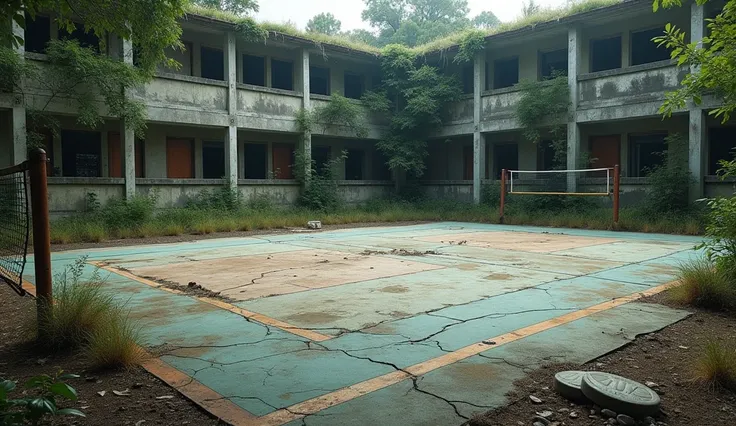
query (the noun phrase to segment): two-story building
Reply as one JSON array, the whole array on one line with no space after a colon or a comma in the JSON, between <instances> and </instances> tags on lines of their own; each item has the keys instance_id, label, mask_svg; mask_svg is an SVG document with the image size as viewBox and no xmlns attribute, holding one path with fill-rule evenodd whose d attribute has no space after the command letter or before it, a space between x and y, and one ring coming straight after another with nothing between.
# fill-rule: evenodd
<instances>
[{"instance_id":1,"label":"two-story building","mask_svg":"<svg viewBox=\"0 0 736 426\"><path fill-rule=\"evenodd\" d=\"M341 194L348 203L387 195L393 188L385 157L375 147L385 124L370 114L368 137L359 140L347 128L318 126L305 138L297 126L298 111L323 105L334 92L358 102L364 92L380 84L380 59L378 54L272 32L264 44L238 39L234 23L188 13L182 20L184 50L169 52L182 66L177 69L161 69L151 82L129 94L145 102L149 121L145 137L138 139L124 123L111 116L97 130L78 126L73 105L56 98L46 109L61 121L60 135L49 135L46 144L50 159L49 193L51 213L62 214L82 209L87 192L95 192L100 200L158 191L160 207L180 206L195 193L229 184L247 197L265 193L284 203L296 201L299 189L293 175L294 151L303 150L319 163L348 151L338 174ZM651 0L630 0L621 3L486 37L486 47L471 64L460 66L451 62L457 47L426 55L429 63L436 59L461 80L466 95L450 109L447 123L430 143L423 185L431 196L479 202L481 184L499 177L501 169L542 170L550 166L550 150L524 139L514 111L521 94L515 85L522 79L544 80L556 70L567 74L571 107L567 122L568 168L575 168L583 151L596 160L595 168L620 164L626 192L643 188L645 170L661 161L667 135L679 133L688 141L689 167L696 180L691 189L692 197L731 193L733 183L716 180L717 160L729 157L736 144L736 125L724 125L707 114L713 103L690 105L664 121L658 111L667 92L675 89L688 71L673 64L667 51L651 41L669 21L684 29L693 42L705 35L707 18L716 15L718 6L693 4L652 13ZM25 103L16 96L0 94L0 167L19 162L26 157L26 103L46 103L44 90L27 86ZM45 43L60 36L72 37L92 46L98 42L81 28L71 34L62 34L50 17L39 16L16 34L26 37L19 54L43 67ZM132 44L111 37L107 42L108 54L132 61Z\"/></svg>"}]
</instances>

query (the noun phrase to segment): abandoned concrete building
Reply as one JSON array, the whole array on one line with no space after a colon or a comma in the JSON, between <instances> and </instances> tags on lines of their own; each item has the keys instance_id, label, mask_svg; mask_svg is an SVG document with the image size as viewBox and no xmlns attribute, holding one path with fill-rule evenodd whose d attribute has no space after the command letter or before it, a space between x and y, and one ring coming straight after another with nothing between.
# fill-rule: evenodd
<instances>
[{"instance_id":1,"label":"abandoned concrete building","mask_svg":"<svg viewBox=\"0 0 736 426\"><path fill-rule=\"evenodd\" d=\"M368 136L360 140L341 127L315 128L310 136L299 135L296 117L301 108L314 108L327 103L332 92L358 101L363 93L380 83L380 58L373 54L283 34L273 35L264 43L248 43L237 38L233 23L191 14L182 19L184 50L170 53L182 66L178 69L161 69L154 80L131 94L145 102L149 121L145 137L139 139L118 120L109 116L104 125L94 130L80 127L68 105L61 101L50 106L63 125L58 135L48 137L50 209L56 215L82 209L86 194L93 191L101 201L157 190L159 207L179 206L195 193L229 184L248 197L262 192L284 203L296 201L300 188L293 176L294 151L299 150L321 163L345 150L348 154L338 174L340 193L347 202L358 202L390 193L394 189L385 157L375 147L385 123L370 121ZM703 37L707 29L705 20L716 12L710 2L704 6L694 4L652 13L650 0L632 0L545 23L488 36L485 49L473 62L460 67L451 60L457 49L441 52L446 69L460 78L466 95L452 107L445 127L430 141L426 172L421 183L429 196L479 202L482 184L498 178L502 169L542 170L550 166L549 151L525 139L513 112L520 95L516 85L521 79L542 80L556 70L566 72L572 97L567 127L569 169L584 151L596 159L595 168L621 164L623 192L641 190L646 183L644 171L661 160L667 134L681 133L689 145L689 167L695 179L690 192L693 198L731 193L733 183L716 179L717 161L729 157L736 146L736 125L724 125L706 113L713 104L691 105L664 121L658 111L666 92L675 89L688 70L676 67L667 51L650 42L669 21L684 29L693 42ZM0 96L0 167L26 159L26 106L7 95ZM28 23L20 55L43 66L45 42L59 36L54 20L41 16ZM108 41L108 51L133 51L130 42ZM71 35L88 44L97 42L80 30ZM34 99L41 99L44 93L34 93Z\"/></svg>"}]
</instances>

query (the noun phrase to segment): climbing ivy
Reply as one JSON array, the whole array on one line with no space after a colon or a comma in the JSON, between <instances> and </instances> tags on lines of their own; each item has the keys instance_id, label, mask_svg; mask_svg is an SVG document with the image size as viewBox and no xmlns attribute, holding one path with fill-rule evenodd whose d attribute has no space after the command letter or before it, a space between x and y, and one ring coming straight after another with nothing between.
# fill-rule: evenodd
<instances>
[{"instance_id":1,"label":"climbing ivy","mask_svg":"<svg viewBox=\"0 0 736 426\"><path fill-rule=\"evenodd\" d=\"M297 127L300 133L313 132L316 125L321 125L324 131L337 126L342 126L348 128L357 138L365 138L369 134L363 109L360 104L353 101L337 93L333 93L328 103L322 106L316 107L311 110L306 110L302 108L296 115Z\"/></svg>"},{"instance_id":2,"label":"climbing ivy","mask_svg":"<svg viewBox=\"0 0 736 426\"><path fill-rule=\"evenodd\" d=\"M485 38L486 34L483 30L473 29L464 33L459 41L459 50L453 60L456 63L461 63L472 62L477 53L485 49Z\"/></svg>"},{"instance_id":3,"label":"climbing ivy","mask_svg":"<svg viewBox=\"0 0 736 426\"><path fill-rule=\"evenodd\" d=\"M235 21L236 31L239 36L249 42L265 42L268 37L268 30L263 28L253 19L249 17L240 17Z\"/></svg>"},{"instance_id":4,"label":"climbing ivy","mask_svg":"<svg viewBox=\"0 0 736 426\"><path fill-rule=\"evenodd\" d=\"M566 169L566 148L567 140L566 117L569 107L569 88L567 78L564 74L555 74L549 79L541 81L534 81L522 80L518 85L521 95L516 107L516 117L526 139L534 143L542 143L543 136L548 136L554 154L553 159L553 168L558 169Z\"/></svg>"},{"instance_id":5,"label":"climbing ivy","mask_svg":"<svg viewBox=\"0 0 736 426\"><path fill-rule=\"evenodd\" d=\"M418 178L422 176L426 167L425 160L427 153L427 140L434 131L441 127L445 118L446 106L460 98L462 91L460 85L455 77L442 75L437 69L427 65L419 65L416 54L411 49L401 45L389 45L384 48L381 55L382 87L363 96L364 104L372 111L385 114L390 111L389 126L377 144L378 149L387 156L389 169L407 173L407 177Z\"/></svg>"}]
</instances>

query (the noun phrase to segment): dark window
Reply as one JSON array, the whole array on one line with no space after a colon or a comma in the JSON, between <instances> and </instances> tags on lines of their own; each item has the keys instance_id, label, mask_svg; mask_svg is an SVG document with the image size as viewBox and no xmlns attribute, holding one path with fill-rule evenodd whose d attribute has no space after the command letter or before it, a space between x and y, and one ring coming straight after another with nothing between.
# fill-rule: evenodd
<instances>
[{"instance_id":1,"label":"dark window","mask_svg":"<svg viewBox=\"0 0 736 426\"><path fill-rule=\"evenodd\" d=\"M568 53L567 48L553 51L540 53L540 74L542 79L551 77L556 74L562 74L567 75L568 69Z\"/></svg>"},{"instance_id":2,"label":"dark window","mask_svg":"<svg viewBox=\"0 0 736 426\"><path fill-rule=\"evenodd\" d=\"M494 145L494 175L498 180L501 176L501 172L503 169L512 170L518 169L518 145L515 143L509 143L505 144Z\"/></svg>"},{"instance_id":3,"label":"dark window","mask_svg":"<svg viewBox=\"0 0 736 426\"><path fill-rule=\"evenodd\" d=\"M47 43L50 41L50 21L49 17L37 15L34 20L30 15L26 14L25 19L26 26L25 33L25 50L31 52L42 53L45 51Z\"/></svg>"},{"instance_id":4,"label":"dark window","mask_svg":"<svg viewBox=\"0 0 736 426\"><path fill-rule=\"evenodd\" d=\"M312 159L314 162L316 171L321 174L331 158L331 150L329 146L316 146L312 148Z\"/></svg>"},{"instance_id":5,"label":"dark window","mask_svg":"<svg viewBox=\"0 0 736 426\"><path fill-rule=\"evenodd\" d=\"M224 57L222 49L217 49L205 47L201 47L201 77L216 80L224 80Z\"/></svg>"},{"instance_id":6,"label":"dark window","mask_svg":"<svg viewBox=\"0 0 736 426\"><path fill-rule=\"evenodd\" d=\"M484 90L489 90L491 82L490 78L490 74L491 70L489 66L488 62L486 62L485 67L485 73L484 80L485 78Z\"/></svg>"},{"instance_id":7,"label":"dark window","mask_svg":"<svg viewBox=\"0 0 736 426\"><path fill-rule=\"evenodd\" d=\"M97 177L101 176L101 135L97 132L73 131L62 131L61 136L62 158L62 166L63 176L76 177Z\"/></svg>"},{"instance_id":8,"label":"dark window","mask_svg":"<svg viewBox=\"0 0 736 426\"><path fill-rule=\"evenodd\" d=\"M360 180L364 179L363 172L363 168L365 155L364 151L356 149L347 149L347 157L345 161L345 178L348 180Z\"/></svg>"},{"instance_id":9,"label":"dark window","mask_svg":"<svg viewBox=\"0 0 736 426\"><path fill-rule=\"evenodd\" d=\"M217 179L225 177L225 161L224 142L214 142L203 142L202 147L202 156L203 178L208 179Z\"/></svg>"},{"instance_id":10,"label":"dark window","mask_svg":"<svg viewBox=\"0 0 736 426\"><path fill-rule=\"evenodd\" d=\"M554 150L552 145L552 141L547 140L543 140L538 143L537 158L537 170L541 170L544 171L549 170L553 170L554 162Z\"/></svg>"},{"instance_id":11,"label":"dark window","mask_svg":"<svg viewBox=\"0 0 736 426\"><path fill-rule=\"evenodd\" d=\"M636 177L646 176L653 168L664 163L667 147L665 140L667 133L658 133L660 134L636 135L629 136L629 175Z\"/></svg>"},{"instance_id":12,"label":"dark window","mask_svg":"<svg viewBox=\"0 0 736 426\"><path fill-rule=\"evenodd\" d=\"M244 84L248 84L266 87L265 62L265 58L260 56L243 55L243 80Z\"/></svg>"},{"instance_id":13,"label":"dark window","mask_svg":"<svg viewBox=\"0 0 736 426\"><path fill-rule=\"evenodd\" d=\"M310 66L310 93L315 94L326 95L330 95L329 74L329 69L315 66Z\"/></svg>"},{"instance_id":14,"label":"dark window","mask_svg":"<svg viewBox=\"0 0 736 426\"><path fill-rule=\"evenodd\" d=\"M379 180L391 180L391 171L387 163L388 159L385 154L381 151L375 150L372 160L372 179Z\"/></svg>"},{"instance_id":15,"label":"dark window","mask_svg":"<svg viewBox=\"0 0 736 426\"><path fill-rule=\"evenodd\" d=\"M518 57L494 61L494 89L510 87L518 83L519 79L519 68Z\"/></svg>"},{"instance_id":16,"label":"dark window","mask_svg":"<svg viewBox=\"0 0 736 426\"><path fill-rule=\"evenodd\" d=\"M244 157L244 168L245 166L244 175L245 179L266 179L267 149L267 144L245 144Z\"/></svg>"},{"instance_id":17,"label":"dark window","mask_svg":"<svg viewBox=\"0 0 736 426\"><path fill-rule=\"evenodd\" d=\"M463 93L468 94L473 93L474 81L474 72L473 65L464 66L462 72L462 77Z\"/></svg>"},{"instance_id":18,"label":"dark window","mask_svg":"<svg viewBox=\"0 0 736 426\"><path fill-rule=\"evenodd\" d=\"M664 28L656 28L648 30L631 33L631 65L636 65L660 61L666 60L670 58L670 52L665 46L660 47L651 39L664 34Z\"/></svg>"},{"instance_id":19,"label":"dark window","mask_svg":"<svg viewBox=\"0 0 736 426\"><path fill-rule=\"evenodd\" d=\"M85 32L85 28L83 24L75 23L75 28L70 34L64 29L59 29L59 38L63 40L77 40L82 47L90 48L98 52L99 52L99 47L100 39L92 32Z\"/></svg>"},{"instance_id":20,"label":"dark window","mask_svg":"<svg viewBox=\"0 0 736 426\"><path fill-rule=\"evenodd\" d=\"M709 132L709 160L708 175L714 175L720 169L719 160L733 160L736 155L736 127L722 127L720 128L712 128Z\"/></svg>"},{"instance_id":21,"label":"dark window","mask_svg":"<svg viewBox=\"0 0 736 426\"><path fill-rule=\"evenodd\" d=\"M293 64L290 62L272 59L271 64L272 88L287 90L293 90Z\"/></svg>"},{"instance_id":22,"label":"dark window","mask_svg":"<svg viewBox=\"0 0 736 426\"><path fill-rule=\"evenodd\" d=\"M591 41L591 72L593 72L621 68L621 39L620 35L615 37Z\"/></svg>"},{"instance_id":23,"label":"dark window","mask_svg":"<svg viewBox=\"0 0 736 426\"><path fill-rule=\"evenodd\" d=\"M380 75L372 75L371 80L371 89L374 90L382 86L382 80Z\"/></svg>"},{"instance_id":24,"label":"dark window","mask_svg":"<svg viewBox=\"0 0 736 426\"><path fill-rule=\"evenodd\" d=\"M364 90L364 78L362 75L358 75L346 72L344 75L345 97L355 99L359 99L362 97Z\"/></svg>"}]
</instances>

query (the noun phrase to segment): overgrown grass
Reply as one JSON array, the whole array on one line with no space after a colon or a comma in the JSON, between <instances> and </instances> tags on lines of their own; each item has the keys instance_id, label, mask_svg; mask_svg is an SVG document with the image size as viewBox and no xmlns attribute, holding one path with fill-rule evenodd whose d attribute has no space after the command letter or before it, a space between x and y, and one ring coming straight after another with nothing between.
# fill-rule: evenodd
<instances>
[{"instance_id":1,"label":"overgrown grass","mask_svg":"<svg viewBox=\"0 0 736 426\"><path fill-rule=\"evenodd\" d=\"M47 313L40 318L37 325L40 344L53 351L83 348L86 354L96 367L125 367L133 365L142 359L143 353L139 346L139 330L136 324L129 318L126 310L118 304L111 293L104 291L103 282L96 270L90 278L83 279L86 258L81 258L54 277L54 298L53 303Z\"/></svg>"},{"instance_id":2,"label":"overgrown grass","mask_svg":"<svg viewBox=\"0 0 736 426\"><path fill-rule=\"evenodd\" d=\"M708 309L736 311L736 284L729 275L715 267L710 261L704 259L684 264L679 266L678 280L682 284L670 291L671 298L678 303L697 306Z\"/></svg>"},{"instance_id":3,"label":"overgrown grass","mask_svg":"<svg viewBox=\"0 0 736 426\"><path fill-rule=\"evenodd\" d=\"M732 344L724 344L715 340L711 340L706 346L705 350L696 363L695 368L695 375L697 380L708 384L712 387L719 388L724 388L736 391L736 347Z\"/></svg>"},{"instance_id":4,"label":"overgrown grass","mask_svg":"<svg viewBox=\"0 0 736 426\"><path fill-rule=\"evenodd\" d=\"M184 208L163 210L131 226L106 226L111 216L98 214L87 214L59 219L53 222L51 228L52 243L98 242L113 239L168 236L188 234L208 234L218 232L261 230L291 227L302 227L310 220L320 220L327 225L379 222L424 221L454 221L492 223L499 223L498 208L493 206L443 201L420 201L411 203L402 201L373 201L352 207L339 207L326 213L292 206L281 207L258 201L236 209ZM613 229L611 208L592 206L581 208L567 208L555 211L529 209L526 205L511 203L506 210L505 224L592 229ZM674 215L654 217L633 209L622 209L617 230L628 231L698 235L703 230L700 218L695 215Z\"/></svg>"}]
</instances>

